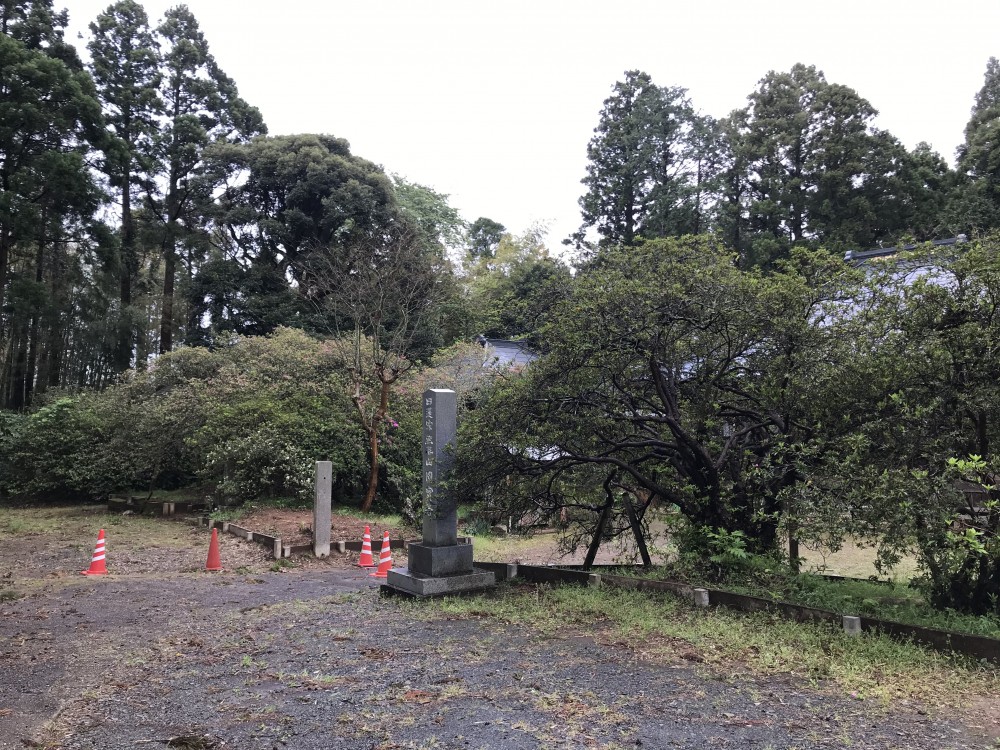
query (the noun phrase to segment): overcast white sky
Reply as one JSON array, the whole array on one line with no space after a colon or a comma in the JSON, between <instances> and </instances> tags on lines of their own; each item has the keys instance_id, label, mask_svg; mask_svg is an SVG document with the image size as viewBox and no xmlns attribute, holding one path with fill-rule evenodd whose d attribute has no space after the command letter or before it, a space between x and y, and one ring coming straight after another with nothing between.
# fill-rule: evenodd
<instances>
[{"instance_id":1,"label":"overcast white sky","mask_svg":"<svg viewBox=\"0 0 1000 750\"><path fill-rule=\"evenodd\" d=\"M989 57L1000 56L1000 3L995 0L883 0L820 2L785 0L674 2L663 0L509 0L488 3L471 0L279 0L188 0L219 64L236 82L243 97L261 110L271 134L322 132L349 139L353 152L405 177L444 192L469 222L486 215L518 233L537 220L550 223L548 243L553 250L579 223L578 201L586 164L586 147L604 100L626 69L644 69L657 84L685 86L698 110L719 117L744 104L746 97L769 70L787 70L796 62L817 65L830 81L853 87L881 112L877 122L911 147L925 140L952 162ZM56 0L55 6L69 9L71 38L82 32L110 0ZM144 4L154 24L174 2L148 0Z\"/></svg>"}]
</instances>

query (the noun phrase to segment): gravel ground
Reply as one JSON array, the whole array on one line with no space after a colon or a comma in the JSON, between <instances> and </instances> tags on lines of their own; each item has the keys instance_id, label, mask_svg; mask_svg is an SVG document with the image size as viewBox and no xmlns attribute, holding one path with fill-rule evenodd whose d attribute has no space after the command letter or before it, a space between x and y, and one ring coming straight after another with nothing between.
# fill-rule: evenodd
<instances>
[{"instance_id":1,"label":"gravel ground","mask_svg":"<svg viewBox=\"0 0 1000 750\"><path fill-rule=\"evenodd\" d=\"M298 749L481 748L935 748L987 748L989 742L958 720L913 706L885 707L836 695L820 686L786 678L753 678L711 669L682 653L653 663L616 642L613 634L567 628L555 638L507 628L487 616L448 620L431 604L381 599L365 572L339 567L310 566L283 572L134 574L103 578L65 577L40 580L28 597L0 603L0 746L106 750L149 747Z\"/></svg>"}]
</instances>

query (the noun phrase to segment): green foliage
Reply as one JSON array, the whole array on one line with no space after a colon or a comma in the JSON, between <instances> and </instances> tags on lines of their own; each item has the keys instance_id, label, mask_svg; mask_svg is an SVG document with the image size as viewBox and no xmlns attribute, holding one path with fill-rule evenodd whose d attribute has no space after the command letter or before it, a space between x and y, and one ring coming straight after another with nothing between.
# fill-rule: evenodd
<instances>
[{"instance_id":1,"label":"green foliage","mask_svg":"<svg viewBox=\"0 0 1000 750\"><path fill-rule=\"evenodd\" d=\"M587 150L588 159L587 176L582 180L588 191L580 200L584 224L574 238L578 247L586 244L586 231L593 227L600 236L602 245L631 244L638 237L674 236L702 231L700 196L704 176L702 163L710 147L704 135L712 125L696 115L683 87L656 87L648 74L634 70L625 72L625 79L615 84L614 93L606 100Z\"/></svg>"},{"instance_id":2,"label":"green foliage","mask_svg":"<svg viewBox=\"0 0 1000 750\"><path fill-rule=\"evenodd\" d=\"M964 180L949 206L954 224L964 232L983 232L1000 228L1000 144L1000 61L992 56L987 63L983 86L976 96L970 119L965 129L965 141L958 151L958 170Z\"/></svg>"},{"instance_id":3,"label":"green foliage","mask_svg":"<svg viewBox=\"0 0 1000 750\"><path fill-rule=\"evenodd\" d=\"M316 460L332 461L335 493L342 500L355 499L366 485L368 472L367 435L358 425L341 350L330 340L318 340L294 329L280 329L271 336L235 339L218 349L185 348L160 357L145 373L133 373L125 382L101 392L60 398L29 415L0 412L0 490L14 496L101 498L114 491L149 491L187 486L224 504L308 502L312 496ZM470 342L442 353L432 369L418 370L396 390L378 435L381 459L376 510L417 517L420 511L422 391L428 387L455 387L464 403L482 380L492 376L480 347Z\"/></svg>"},{"instance_id":4,"label":"green foliage","mask_svg":"<svg viewBox=\"0 0 1000 750\"><path fill-rule=\"evenodd\" d=\"M748 263L765 266L786 255L793 245L820 243L831 249L872 247L879 242L936 228L936 213L943 200L928 198L931 187L942 183L932 172L946 165L926 148L915 159L893 136L872 126L876 110L850 87L828 82L816 67L797 64L788 72L769 71L749 97L749 107L734 113L727 124L729 161L725 193L731 224L727 232Z\"/></svg>"},{"instance_id":5,"label":"green foliage","mask_svg":"<svg viewBox=\"0 0 1000 750\"><path fill-rule=\"evenodd\" d=\"M536 334L544 324L551 309L567 295L572 279L569 268L557 258L551 257L543 241L544 231L543 227L534 227L520 236L501 234L489 253L477 251L474 255L470 250L467 283L469 304L473 314L475 333L490 337L536 339Z\"/></svg>"},{"instance_id":6,"label":"green foliage","mask_svg":"<svg viewBox=\"0 0 1000 750\"><path fill-rule=\"evenodd\" d=\"M93 461L94 445L100 442L101 433L90 409L67 398L62 398L24 418L7 440L3 483L8 494L53 494L59 497L71 497L76 494L89 494L95 480Z\"/></svg>"},{"instance_id":7,"label":"green foliage","mask_svg":"<svg viewBox=\"0 0 1000 750\"><path fill-rule=\"evenodd\" d=\"M851 269L821 253L799 253L775 275L739 271L727 251L704 238L652 241L627 249L603 251L577 278L570 294L556 305L540 338L546 355L527 369L523 379L500 381L464 429L459 456L462 490L468 497L488 495L516 517L533 510L547 516L562 508L578 509L595 536L600 512L609 502L615 515L628 511L627 497L643 508L651 503L675 504L696 530L707 526L714 534L742 532L749 548L773 549L785 491L799 482L820 449L816 441L816 396L839 385L836 367L817 369L816 362L848 362L835 354L842 343L834 318L823 316L838 303L853 275Z\"/></svg>"},{"instance_id":8,"label":"green foliage","mask_svg":"<svg viewBox=\"0 0 1000 750\"><path fill-rule=\"evenodd\" d=\"M910 548L915 549L931 601L937 606L979 613L996 612L1000 589L1000 516L996 509L997 443L1000 418L1000 388L995 375L1000 365L998 318L1000 294L1000 266L997 237L966 244L958 254L922 249L881 273L873 267L867 307L856 316L856 350L851 373L833 402L844 416L829 415L827 427L843 424L842 437L830 454L830 464L816 474L809 490L812 508L830 501L860 534L878 541L881 563L890 565Z\"/></svg>"},{"instance_id":9,"label":"green foliage","mask_svg":"<svg viewBox=\"0 0 1000 750\"><path fill-rule=\"evenodd\" d=\"M496 253L496 249L507 230L503 225L487 217L480 217L469 226L467 232L467 254L474 262L484 258L492 258Z\"/></svg>"},{"instance_id":10,"label":"green foliage","mask_svg":"<svg viewBox=\"0 0 1000 750\"><path fill-rule=\"evenodd\" d=\"M207 154L210 170L222 175L244 170L248 178L240 185L226 190L220 202L220 223L229 230L234 248L246 261L276 267L282 274L289 271L300 278L303 269L298 264L303 254L318 248L339 247L367 236L369 232L385 229L397 214L397 203L392 183L378 165L352 154L347 140L327 135L297 135L260 137L243 144L217 144Z\"/></svg>"},{"instance_id":11,"label":"green foliage","mask_svg":"<svg viewBox=\"0 0 1000 750\"><path fill-rule=\"evenodd\" d=\"M396 198L403 213L417 228L423 242L429 247L438 249L443 255L446 249L459 247L465 234L466 225L456 209L448 204L448 195L440 193L427 186L412 182L398 175L392 176Z\"/></svg>"},{"instance_id":12,"label":"green foliage","mask_svg":"<svg viewBox=\"0 0 1000 750\"><path fill-rule=\"evenodd\" d=\"M270 338L238 340L219 350L183 349L160 358L151 369L99 394L61 399L21 420L5 459L13 470L2 479L8 492L18 495L80 494L97 498L111 491L139 487L170 487L199 482L221 500L239 502L262 497L305 496L311 493L315 460L331 460L339 487L359 482L364 463L363 438L349 419L349 409L340 380L338 360L330 347L299 332L283 329Z\"/></svg>"}]
</instances>

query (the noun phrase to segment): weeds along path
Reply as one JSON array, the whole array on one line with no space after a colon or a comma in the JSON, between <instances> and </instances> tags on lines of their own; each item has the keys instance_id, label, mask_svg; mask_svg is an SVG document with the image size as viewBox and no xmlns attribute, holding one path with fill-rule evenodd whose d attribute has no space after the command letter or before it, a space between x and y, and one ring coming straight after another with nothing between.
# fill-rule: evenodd
<instances>
[{"instance_id":1,"label":"weeds along path","mask_svg":"<svg viewBox=\"0 0 1000 750\"><path fill-rule=\"evenodd\" d=\"M462 606L380 599L362 571L308 568L279 573L182 574L59 581L0 608L4 640L2 672L14 678L1 687L0 746L74 749L162 747L319 750L329 748L676 748L985 748L985 739L946 714L852 699L799 676L744 676L739 664L707 664L689 643L666 644L655 657L601 620L541 628L510 624L510 600L534 595L528 590L504 589L496 600L478 599Z\"/></svg>"}]
</instances>

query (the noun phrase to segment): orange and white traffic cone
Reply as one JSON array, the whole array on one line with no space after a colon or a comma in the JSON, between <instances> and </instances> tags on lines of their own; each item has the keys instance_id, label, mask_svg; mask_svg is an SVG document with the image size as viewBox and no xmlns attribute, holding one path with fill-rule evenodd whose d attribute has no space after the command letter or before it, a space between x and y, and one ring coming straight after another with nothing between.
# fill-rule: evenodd
<instances>
[{"instance_id":1,"label":"orange and white traffic cone","mask_svg":"<svg viewBox=\"0 0 1000 750\"><path fill-rule=\"evenodd\" d=\"M89 569L81 572L84 575L107 575L105 559L105 531L102 529L99 534L92 557L92 560Z\"/></svg>"},{"instance_id":2,"label":"orange and white traffic cone","mask_svg":"<svg viewBox=\"0 0 1000 750\"><path fill-rule=\"evenodd\" d=\"M381 578L387 578L387 573L392 567L392 562L389 535L388 531L385 530L380 555L380 559L377 571L370 574L372 577Z\"/></svg>"},{"instance_id":3,"label":"orange and white traffic cone","mask_svg":"<svg viewBox=\"0 0 1000 750\"><path fill-rule=\"evenodd\" d=\"M205 570L208 571L221 571L222 569L218 538L218 530L213 527Z\"/></svg>"},{"instance_id":4,"label":"orange and white traffic cone","mask_svg":"<svg viewBox=\"0 0 1000 750\"><path fill-rule=\"evenodd\" d=\"M365 568L372 568L376 566L373 558L371 546L370 528L367 524L364 530L361 553L358 561L357 566Z\"/></svg>"}]
</instances>

